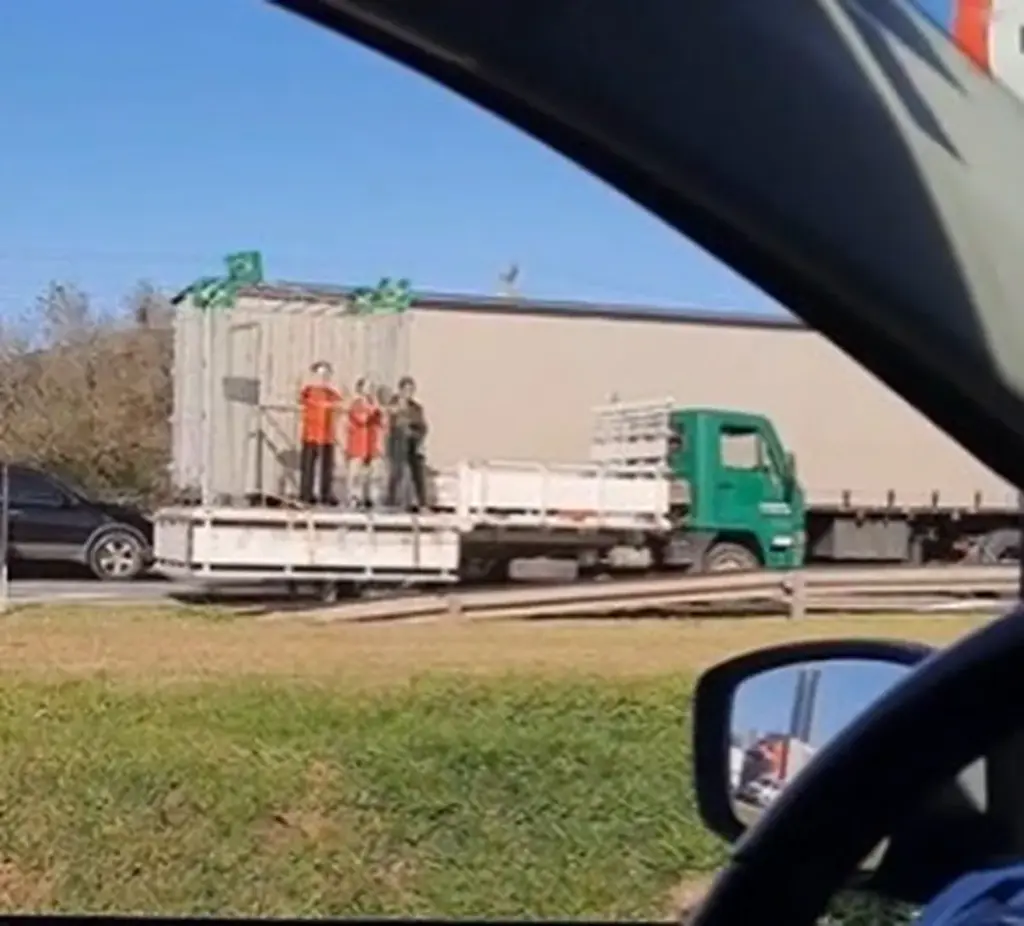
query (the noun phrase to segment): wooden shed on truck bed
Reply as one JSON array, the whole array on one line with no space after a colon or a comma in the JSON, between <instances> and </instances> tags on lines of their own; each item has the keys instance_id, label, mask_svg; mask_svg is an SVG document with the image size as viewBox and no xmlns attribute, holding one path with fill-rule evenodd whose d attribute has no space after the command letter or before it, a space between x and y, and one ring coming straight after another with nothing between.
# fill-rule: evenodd
<instances>
[{"instance_id":1,"label":"wooden shed on truck bed","mask_svg":"<svg viewBox=\"0 0 1024 926\"><path fill-rule=\"evenodd\" d=\"M736 408L768 415L796 457L799 475L812 506L870 507L1015 508L1016 490L977 461L901 399L819 335L790 320L740 314L435 294L419 296L395 337L395 360L415 378L429 418L428 454L431 465L444 468L466 458L570 462L587 458L592 406L610 401L673 397L680 406ZM251 492L257 477L263 486L282 483L284 469L295 464L291 419L277 417L272 441L259 434L259 416L240 417L248 381L263 405L292 403L297 380L312 360L350 350L340 323L349 299L345 288L283 283L242 290L234 309L223 310L222 331L213 340L214 403L210 418L218 451L216 488L231 495ZM201 466L197 438L199 312L185 300L178 311L174 470L178 484L187 483ZM241 441L254 445L241 454Z\"/></svg>"}]
</instances>

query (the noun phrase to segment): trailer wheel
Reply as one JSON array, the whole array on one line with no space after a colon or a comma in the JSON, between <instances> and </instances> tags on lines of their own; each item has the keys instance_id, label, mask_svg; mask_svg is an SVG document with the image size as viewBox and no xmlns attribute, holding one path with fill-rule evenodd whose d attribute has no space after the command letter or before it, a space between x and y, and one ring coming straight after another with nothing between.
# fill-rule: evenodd
<instances>
[{"instance_id":1,"label":"trailer wheel","mask_svg":"<svg viewBox=\"0 0 1024 926\"><path fill-rule=\"evenodd\" d=\"M713 544L704 557L704 572L713 573L740 571L756 571L761 565L756 555L746 547L737 543L723 541Z\"/></svg>"},{"instance_id":2,"label":"trailer wheel","mask_svg":"<svg viewBox=\"0 0 1024 926\"><path fill-rule=\"evenodd\" d=\"M463 581L470 584L478 585L506 584L510 581L509 574L510 560L505 558L490 559L492 558L474 557L465 561L460 568L460 574Z\"/></svg>"}]
</instances>

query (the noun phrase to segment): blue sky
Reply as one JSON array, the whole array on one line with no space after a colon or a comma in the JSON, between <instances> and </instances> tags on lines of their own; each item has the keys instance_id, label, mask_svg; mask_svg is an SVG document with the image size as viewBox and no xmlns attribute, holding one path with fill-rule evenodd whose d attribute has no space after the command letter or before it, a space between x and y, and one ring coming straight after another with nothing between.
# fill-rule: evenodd
<instances>
[{"instance_id":1,"label":"blue sky","mask_svg":"<svg viewBox=\"0 0 1024 926\"><path fill-rule=\"evenodd\" d=\"M817 693L811 744L819 748L853 720L860 713L907 674L908 668L898 664L865 660L828 660L773 670L754 677L740 685L734 700L732 729L744 740L748 732L753 730L761 734L772 732L788 733L799 668L821 668L821 675Z\"/></svg>"},{"instance_id":2,"label":"blue sky","mask_svg":"<svg viewBox=\"0 0 1024 926\"><path fill-rule=\"evenodd\" d=\"M387 275L408 275L419 288L495 292L498 274L513 260L522 265L521 288L526 295L771 311L776 308L765 296L631 203L530 139L436 86L362 49L255 0L35 0L6 3L0 41L0 122L4 136L0 168L0 316L18 312L53 278L76 283L107 304L142 277L171 288L218 269L221 255L234 249L260 248L270 277L359 284ZM950 0L923 0L930 13L945 20Z\"/></svg>"}]
</instances>

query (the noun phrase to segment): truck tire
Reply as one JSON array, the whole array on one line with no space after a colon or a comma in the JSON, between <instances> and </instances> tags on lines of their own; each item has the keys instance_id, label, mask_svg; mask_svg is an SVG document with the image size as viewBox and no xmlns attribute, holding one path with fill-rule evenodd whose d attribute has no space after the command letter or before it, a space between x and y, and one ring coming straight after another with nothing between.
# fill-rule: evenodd
<instances>
[{"instance_id":1,"label":"truck tire","mask_svg":"<svg viewBox=\"0 0 1024 926\"><path fill-rule=\"evenodd\" d=\"M1002 528L991 531L983 537L978 546L976 554L977 562L984 564L994 564L1020 562L1021 535L1019 530L1014 528Z\"/></svg>"},{"instance_id":2,"label":"truck tire","mask_svg":"<svg viewBox=\"0 0 1024 926\"><path fill-rule=\"evenodd\" d=\"M715 573L735 571L754 571L760 568L761 564L757 556L750 550L741 544L723 541L713 544L704 556L703 563L703 571L707 573Z\"/></svg>"},{"instance_id":3,"label":"truck tire","mask_svg":"<svg viewBox=\"0 0 1024 926\"><path fill-rule=\"evenodd\" d=\"M359 598L359 590L354 582L325 581L317 584L316 591L319 602L326 605L336 604L340 601Z\"/></svg>"}]
</instances>

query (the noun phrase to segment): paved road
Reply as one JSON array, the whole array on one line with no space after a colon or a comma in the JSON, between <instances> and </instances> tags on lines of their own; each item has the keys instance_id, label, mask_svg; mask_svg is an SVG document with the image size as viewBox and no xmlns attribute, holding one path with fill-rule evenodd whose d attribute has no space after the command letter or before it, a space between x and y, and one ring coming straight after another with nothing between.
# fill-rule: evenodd
<instances>
[{"instance_id":1,"label":"paved road","mask_svg":"<svg viewBox=\"0 0 1024 926\"><path fill-rule=\"evenodd\" d=\"M104 583L96 581L72 579L14 579L10 585L10 599L17 603L35 603L69 601L115 601L128 603L165 600L174 586L166 581L151 581L127 583Z\"/></svg>"},{"instance_id":2,"label":"paved road","mask_svg":"<svg viewBox=\"0 0 1024 926\"><path fill-rule=\"evenodd\" d=\"M172 593L186 597L191 589L182 584L156 579L127 583L105 583L85 578L69 578L62 576L47 577L15 577L10 584L10 596L12 601L23 604L36 603L105 601L129 604L172 600ZM979 612L997 615L1004 613L1013 605L1013 600L971 601L954 601L906 608L924 613ZM238 588L231 592L220 595L221 599L247 599L254 602L261 599L264 604L288 600L282 590L277 595L265 588Z\"/></svg>"},{"instance_id":3,"label":"paved road","mask_svg":"<svg viewBox=\"0 0 1024 926\"><path fill-rule=\"evenodd\" d=\"M208 600L199 588L194 588L182 583L173 583L166 580L152 579L127 583L108 583L82 578L33 578L14 578L10 584L10 600L17 604L31 604L71 602L108 602L112 604L131 604L169 602L174 600L187 601L191 595L194 600ZM216 598L220 603L245 606L280 607L288 603L303 604L290 597L283 585L277 588L236 586L218 591Z\"/></svg>"}]
</instances>

